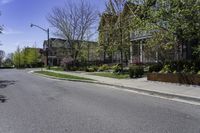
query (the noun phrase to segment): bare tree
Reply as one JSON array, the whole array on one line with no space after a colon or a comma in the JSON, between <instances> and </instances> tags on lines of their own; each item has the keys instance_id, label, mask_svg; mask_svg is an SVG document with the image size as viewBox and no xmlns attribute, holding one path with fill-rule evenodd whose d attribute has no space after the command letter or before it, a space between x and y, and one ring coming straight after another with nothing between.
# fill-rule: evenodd
<instances>
[{"instance_id":1,"label":"bare tree","mask_svg":"<svg viewBox=\"0 0 200 133\"><path fill-rule=\"evenodd\" d=\"M67 45L69 45L70 49L70 54L74 61L76 61L81 49L82 49L83 41L88 39L88 33L92 33L92 31L96 32L93 28L98 16L96 11L94 7L88 2L84 0L78 0L80 1L73 2L67 1L67 2L64 7L58 7L54 8L47 18L51 25L57 30L55 34L60 37L67 40Z\"/></svg>"}]
</instances>

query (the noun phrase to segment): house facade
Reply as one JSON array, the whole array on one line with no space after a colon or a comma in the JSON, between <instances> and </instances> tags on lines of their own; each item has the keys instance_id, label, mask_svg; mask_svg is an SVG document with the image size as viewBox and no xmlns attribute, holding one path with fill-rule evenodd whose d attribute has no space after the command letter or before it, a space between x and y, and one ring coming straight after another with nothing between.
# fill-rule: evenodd
<instances>
[{"instance_id":1,"label":"house facade","mask_svg":"<svg viewBox=\"0 0 200 133\"><path fill-rule=\"evenodd\" d=\"M147 31L142 29L142 25L140 29L135 25L138 25L138 23L134 21L136 14L140 18L145 19L144 15L139 11L141 10L143 5L141 4L134 4L130 2L127 2L124 6L124 8L122 12L116 16L116 15L104 13L101 18L101 20L99 30L99 40L100 46L104 46L105 49L104 52L107 52L107 48L112 47L113 49L117 54L117 55L121 55L123 56L118 56L119 59L122 58L123 62L127 62L127 58L130 64L138 63L147 63L160 62L170 60L183 59L181 60L187 59L187 60L192 58L192 50L191 46L182 45L177 48L176 49L175 44L171 49L167 50L166 49L162 49L158 46L152 47L147 46L147 41L149 44L149 40L153 38L155 33L161 32L157 30L153 30ZM120 46L122 47L121 52L120 50ZM111 41L114 40L113 42Z\"/></svg>"},{"instance_id":2,"label":"house facade","mask_svg":"<svg viewBox=\"0 0 200 133\"><path fill-rule=\"evenodd\" d=\"M50 66L60 66L62 62L63 59L68 59L73 60L71 56L71 48L67 40L62 39L58 38L50 38L49 40L49 44L48 46L48 41L44 41L43 46L43 50L45 51L47 50L48 52L48 62ZM96 53L97 46L97 42L87 41L81 41L82 45L82 47L79 51L80 55L78 58L79 61L85 60L90 61L96 60L98 57ZM47 53L44 52L43 60L45 63L46 66L47 64L47 57L46 55ZM75 46L76 44L76 42L78 41L74 41Z\"/></svg>"}]
</instances>

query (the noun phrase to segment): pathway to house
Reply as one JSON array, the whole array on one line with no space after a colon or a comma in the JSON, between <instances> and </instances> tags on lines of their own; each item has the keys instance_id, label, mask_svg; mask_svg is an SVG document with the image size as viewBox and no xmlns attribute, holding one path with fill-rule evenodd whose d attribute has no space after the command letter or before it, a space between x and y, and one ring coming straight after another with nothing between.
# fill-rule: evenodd
<instances>
[{"instance_id":1,"label":"pathway to house","mask_svg":"<svg viewBox=\"0 0 200 133\"><path fill-rule=\"evenodd\" d=\"M103 77L92 75L90 74L92 73L84 72L62 72L58 71L46 70L49 71L59 73L68 74L72 75L79 76L96 80L95 82L102 84L113 85L111 86L121 87L130 90L136 91L142 93L146 93L157 96L163 96L167 98L170 98L178 100L185 100L199 103L200 105L200 86L189 85L185 85L168 83L151 81L148 81L146 77L138 79L118 79Z\"/></svg>"}]
</instances>

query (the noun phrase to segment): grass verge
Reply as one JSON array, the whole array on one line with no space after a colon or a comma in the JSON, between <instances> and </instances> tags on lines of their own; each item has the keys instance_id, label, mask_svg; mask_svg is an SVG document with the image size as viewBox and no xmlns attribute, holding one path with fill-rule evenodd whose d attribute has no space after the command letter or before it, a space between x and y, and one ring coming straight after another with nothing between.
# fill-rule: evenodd
<instances>
[{"instance_id":1,"label":"grass verge","mask_svg":"<svg viewBox=\"0 0 200 133\"><path fill-rule=\"evenodd\" d=\"M81 77L72 75L64 74L57 73L45 71L36 71L33 73L41 74L54 77L59 78L67 79L76 80L90 80L91 82L92 79Z\"/></svg>"},{"instance_id":2,"label":"grass verge","mask_svg":"<svg viewBox=\"0 0 200 133\"><path fill-rule=\"evenodd\" d=\"M64 69L60 67L50 67L50 70L57 71L64 71Z\"/></svg>"},{"instance_id":3,"label":"grass verge","mask_svg":"<svg viewBox=\"0 0 200 133\"><path fill-rule=\"evenodd\" d=\"M106 77L119 79L124 79L129 78L129 75L127 74L117 74L109 72L101 72L97 73L93 73L92 75Z\"/></svg>"}]
</instances>

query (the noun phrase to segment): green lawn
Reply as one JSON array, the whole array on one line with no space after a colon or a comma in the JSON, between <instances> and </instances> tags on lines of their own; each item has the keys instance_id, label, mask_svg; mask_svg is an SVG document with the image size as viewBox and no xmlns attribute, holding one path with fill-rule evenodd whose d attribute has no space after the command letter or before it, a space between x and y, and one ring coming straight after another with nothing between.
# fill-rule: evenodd
<instances>
[{"instance_id":1,"label":"green lawn","mask_svg":"<svg viewBox=\"0 0 200 133\"><path fill-rule=\"evenodd\" d=\"M116 74L109 72L99 72L97 73L93 73L92 75L100 76L105 77L113 78L120 79L124 79L129 78L129 75L127 74Z\"/></svg>"},{"instance_id":2,"label":"green lawn","mask_svg":"<svg viewBox=\"0 0 200 133\"><path fill-rule=\"evenodd\" d=\"M49 76L52 76L58 78L70 79L75 80L93 80L91 79L82 77L76 76L65 74L56 73L52 72L44 71L35 71L35 73L41 74Z\"/></svg>"},{"instance_id":3,"label":"green lawn","mask_svg":"<svg viewBox=\"0 0 200 133\"><path fill-rule=\"evenodd\" d=\"M50 70L59 71L64 71L64 69L60 67L50 67Z\"/></svg>"}]
</instances>

